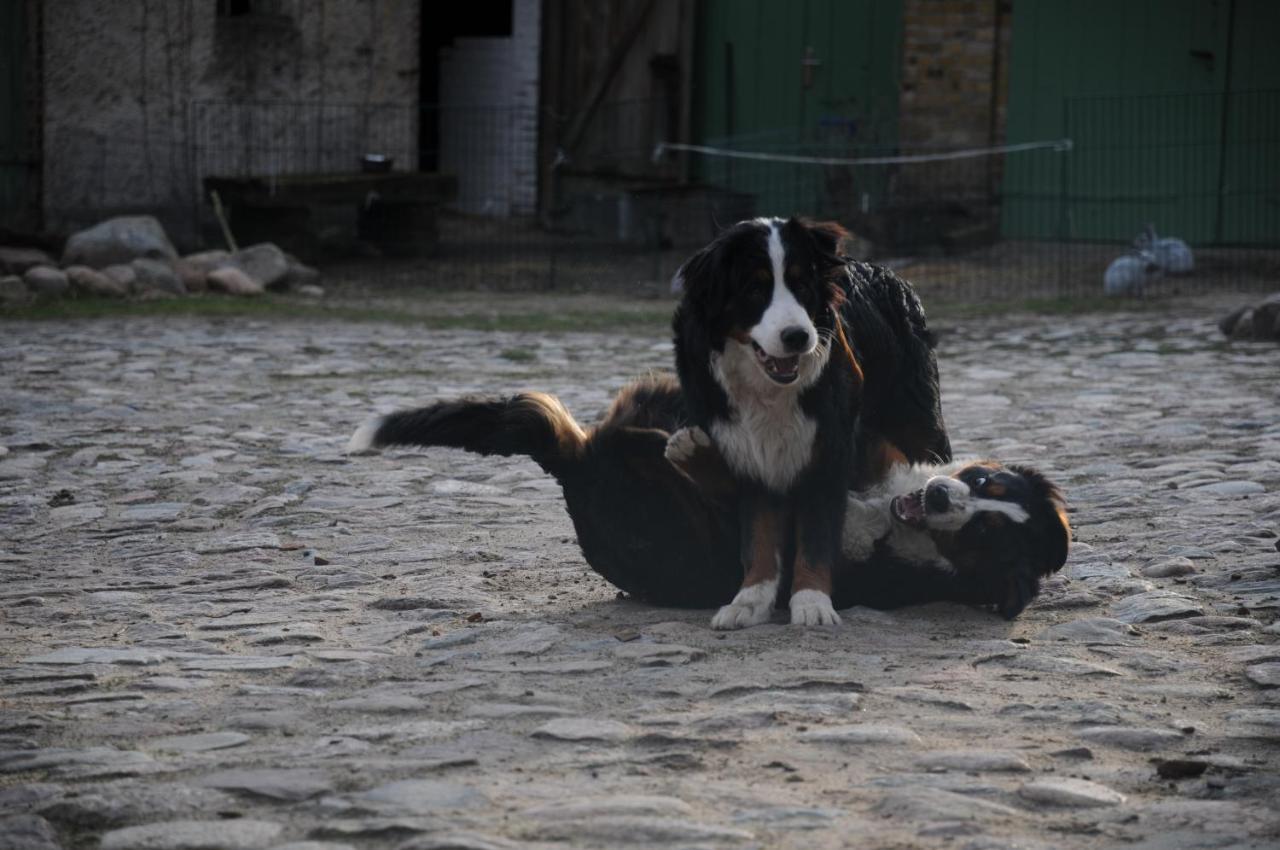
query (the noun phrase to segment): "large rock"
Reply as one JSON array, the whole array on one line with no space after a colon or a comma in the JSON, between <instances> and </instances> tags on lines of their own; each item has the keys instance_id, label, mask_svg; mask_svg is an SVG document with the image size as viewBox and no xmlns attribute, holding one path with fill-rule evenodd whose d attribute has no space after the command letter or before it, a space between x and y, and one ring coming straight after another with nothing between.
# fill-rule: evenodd
<instances>
[{"instance_id":1,"label":"large rock","mask_svg":"<svg viewBox=\"0 0 1280 850\"><path fill-rule=\"evenodd\" d=\"M139 258L170 260L177 259L177 254L159 221L151 216L124 216L106 220L86 230L77 232L69 238L64 250L62 265L80 264L100 269L110 265L128 263Z\"/></svg>"},{"instance_id":2,"label":"large rock","mask_svg":"<svg viewBox=\"0 0 1280 850\"><path fill-rule=\"evenodd\" d=\"M129 264L136 276L134 288L136 292L158 291L176 295L185 294L185 287L170 262L154 259L140 258L134 260Z\"/></svg>"},{"instance_id":3,"label":"large rock","mask_svg":"<svg viewBox=\"0 0 1280 850\"><path fill-rule=\"evenodd\" d=\"M190 263L183 257L173 262L173 266L187 293L204 293L208 288L207 277L208 271Z\"/></svg>"},{"instance_id":4,"label":"large rock","mask_svg":"<svg viewBox=\"0 0 1280 850\"><path fill-rule=\"evenodd\" d=\"M138 278L134 269L129 265L120 264L109 266L101 269L102 273L123 288L126 293L134 292Z\"/></svg>"},{"instance_id":5,"label":"large rock","mask_svg":"<svg viewBox=\"0 0 1280 850\"><path fill-rule=\"evenodd\" d=\"M235 266L228 266L210 271L206 276L207 286L210 291L228 294L245 296L260 295L265 291L263 285Z\"/></svg>"},{"instance_id":6,"label":"large rock","mask_svg":"<svg viewBox=\"0 0 1280 850\"><path fill-rule=\"evenodd\" d=\"M48 298L56 298L65 296L71 290L67 275L59 269L48 266L36 266L27 270L23 275L23 280L30 291L38 296Z\"/></svg>"},{"instance_id":7,"label":"large rock","mask_svg":"<svg viewBox=\"0 0 1280 850\"><path fill-rule=\"evenodd\" d=\"M85 266L75 265L68 267L64 270L74 293L80 296L89 297L123 297L129 293L128 285L104 273Z\"/></svg>"},{"instance_id":8,"label":"large rock","mask_svg":"<svg viewBox=\"0 0 1280 850\"><path fill-rule=\"evenodd\" d=\"M41 265L52 266L56 265L55 261L46 253L40 249L17 247L0 247L0 274L20 275L30 268Z\"/></svg>"},{"instance_id":9,"label":"large rock","mask_svg":"<svg viewBox=\"0 0 1280 850\"><path fill-rule=\"evenodd\" d=\"M1220 321L1219 327L1223 334L1234 339L1248 339L1280 341L1280 293L1275 293L1257 304L1237 309Z\"/></svg>"},{"instance_id":10,"label":"large rock","mask_svg":"<svg viewBox=\"0 0 1280 850\"><path fill-rule=\"evenodd\" d=\"M0 276L0 304L11 304L24 302L29 298L30 294L28 289L22 278L16 275Z\"/></svg>"},{"instance_id":11,"label":"large rock","mask_svg":"<svg viewBox=\"0 0 1280 850\"><path fill-rule=\"evenodd\" d=\"M227 251L215 249L187 255L182 258L183 262L191 267L207 273L230 263L231 256Z\"/></svg>"},{"instance_id":12,"label":"large rock","mask_svg":"<svg viewBox=\"0 0 1280 850\"><path fill-rule=\"evenodd\" d=\"M240 250L230 256L230 263L267 288L275 287L286 281L290 271L289 261L282 250L272 243L260 243Z\"/></svg>"}]
</instances>

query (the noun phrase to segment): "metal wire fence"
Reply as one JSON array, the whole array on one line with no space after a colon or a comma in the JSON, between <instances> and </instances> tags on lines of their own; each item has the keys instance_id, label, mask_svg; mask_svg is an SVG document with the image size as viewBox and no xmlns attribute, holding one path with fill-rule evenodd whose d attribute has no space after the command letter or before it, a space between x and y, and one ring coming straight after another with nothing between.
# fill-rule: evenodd
<instances>
[{"instance_id":1,"label":"metal wire fence","mask_svg":"<svg viewBox=\"0 0 1280 850\"><path fill-rule=\"evenodd\" d=\"M840 221L855 235L850 252L893 266L931 298L968 300L1113 294L1152 295L1273 287L1280 278L1280 91L1232 94L1070 99L1063 106L1063 139L959 155L952 151L858 144L829 122L813 134L797 129L706 141L699 149L660 146L671 137L672 120L662 102L640 101L603 106L569 151L554 147L568 129L560 118L534 109L272 102L191 104L181 139L134 140L70 133L49 142L71 158L93 158L92 180L51 169L47 194L67 222L138 207L161 212L177 238L195 248L222 241L209 190L220 186L228 225L244 242L268 238L311 261L338 268L358 257L349 273L382 286L664 292L678 264L725 225L750 216L795 214ZM1193 258L1190 267L1165 265L1155 248L1172 240L1183 242Z\"/></svg>"}]
</instances>

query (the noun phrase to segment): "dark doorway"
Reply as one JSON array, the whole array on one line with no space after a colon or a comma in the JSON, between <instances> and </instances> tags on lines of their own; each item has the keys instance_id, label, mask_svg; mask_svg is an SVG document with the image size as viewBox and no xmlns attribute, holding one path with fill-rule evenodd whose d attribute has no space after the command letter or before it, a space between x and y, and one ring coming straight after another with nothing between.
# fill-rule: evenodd
<instances>
[{"instance_id":1,"label":"dark doorway","mask_svg":"<svg viewBox=\"0 0 1280 850\"><path fill-rule=\"evenodd\" d=\"M440 95L440 74L439 51L461 37L510 37L513 33L513 0L470 0L448 7L448 14L441 14L439 3L423 0L420 7L420 59L419 66L421 115L419 129L419 169L425 171L437 171L439 164L439 135L441 116L438 106Z\"/></svg>"}]
</instances>

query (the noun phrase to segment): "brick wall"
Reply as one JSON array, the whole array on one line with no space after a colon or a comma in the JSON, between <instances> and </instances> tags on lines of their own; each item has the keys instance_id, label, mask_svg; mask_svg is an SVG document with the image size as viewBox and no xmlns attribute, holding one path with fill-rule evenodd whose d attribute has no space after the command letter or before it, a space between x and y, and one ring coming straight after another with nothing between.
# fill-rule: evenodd
<instances>
[{"instance_id":1,"label":"brick wall","mask_svg":"<svg viewBox=\"0 0 1280 850\"><path fill-rule=\"evenodd\" d=\"M1012 16L1012 0L903 0L904 22L900 133L900 142L905 146L968 147L1002 143L1004 137L1008 58Z\"/></svg>"},{"instance_id":2,"label":"brick wall","mask_svg":"<svg viewBox=\"0 0 1280 850\"><path fill-rule=\"evenodd\" d=\"M903 64L900 101L899 142L904 151L984 147L1003 144L1005 137L1009 53L1013 7L1013 0L904 0ZM1004 157L998 156L905 165L896 174L897 201L900 205L968 210L957 223L940 226L943 231L954 226L985 234L996 212L990 198L1004 170Z\"/></svg>"}]
</instances>

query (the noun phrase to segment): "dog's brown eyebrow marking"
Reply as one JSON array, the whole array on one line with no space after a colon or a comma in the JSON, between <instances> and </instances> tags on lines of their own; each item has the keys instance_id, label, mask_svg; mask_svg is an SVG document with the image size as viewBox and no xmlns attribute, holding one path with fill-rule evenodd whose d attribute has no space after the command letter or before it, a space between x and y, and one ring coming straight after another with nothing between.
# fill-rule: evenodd
<instances>
[{"instance_id":1,"label":"dog's brown eyebrow marking","mask_svg":"<svg viewBox=\"0 0 1280 850\"><path fill-rule=\"evenodd\" d=\"M797 264L792 264L787 269L785 275L788 279L795 279L803 276L803 268Z\"/></svg>"},{"instance_id":2,"label":"dog's brown eyebrow marking","mask_svg":"<svg viewBox=\"0 0 1280 850\"><path fill-rule=\"evenodd\" d=\"M992 497L999 497L1005 495L1007 491L1007 489L1005 485L997 483L988 483L984 489L984 495Z\"/></svg>"},{"instance_id":3,"label":"dog's brown eyebrow marking","mask_svg":"<svg viewBox=\"0 0 1280 850\"><path fill-rule=\"evenodd\" d=\"M772 278L772 271L767 268L759 268L754 271L753 276L754 280L761 282L769 282Z\"/></svg>"}]
</instances>

